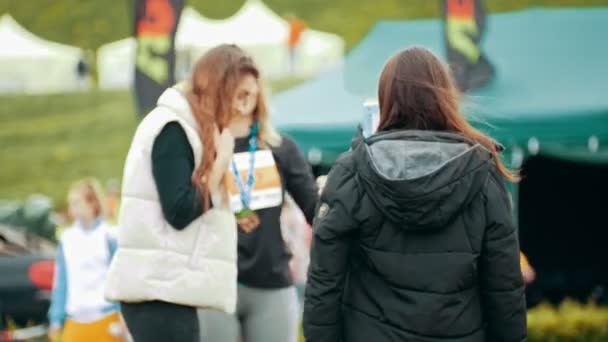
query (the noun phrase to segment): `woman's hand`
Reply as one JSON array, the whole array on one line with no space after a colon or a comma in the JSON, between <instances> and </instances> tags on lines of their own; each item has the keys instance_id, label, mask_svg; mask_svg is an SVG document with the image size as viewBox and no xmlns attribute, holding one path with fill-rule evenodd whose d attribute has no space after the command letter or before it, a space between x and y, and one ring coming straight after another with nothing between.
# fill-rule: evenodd
<instances>
[{"instance_id":1,"label":"woman's hand","mask_svg":"<svg viewBox=\"0 0 608 342\"><path fill-rule=\"evenodd\" d=\"M524 280L524 284L529 285L535 281L536 275L535 271L531 266L525 267L527 268L522 269L522 275Z\"/></svg>"},{"instance_id":2,"label":"woman's hand","mask_svg":"<svg viewBox=\"0 0 608 342\"><path fill-rule=\"evenodd\" d=\"M239 226L245 233L249 233L256 229L260 224L261 224L260 219L256 212L252 212L251 214L241 218L237 218L237 221Z\"/></svg>"},{"instance_id":3,"label":"woman's hand","mask_svg":"<svg viewBox=\"0 0 608 342\"><path fill-rule=\"evenodd\" d=\"M212 167L208 182L209 189L211 193L216 193L220 190L221 184L228 169L233 155L235 142L234 138L229 129L225 129L221 134L216 127L214 138L214 141L216 149L216 158Z\"/></svg>"},{"instance_id":4,"label":"woman's hand","mask_svg":"<svg viewBox=\"0 0 608 342\"><path fill-rule=\"evenodd\" d=\"M235 143L234 137L230 129L226 128L220 133L216 127L215 133L214 140L217 153L216 162L225 162L226 167L227 166L233 155Z\"/></svg>"},{"instance_id":5,"label":"woman's hand","mask_svg":"<svg viewBox=\"0 0 608 342\"><path fill-rule=\"evenodd\" d=\"M109 328L109 331L112 336L118 338L123 339L126 341L132 341L128 328L124 319L121 314L120 316L119 314L119 320L111 324Z\"/></svg>"}]
</instances>

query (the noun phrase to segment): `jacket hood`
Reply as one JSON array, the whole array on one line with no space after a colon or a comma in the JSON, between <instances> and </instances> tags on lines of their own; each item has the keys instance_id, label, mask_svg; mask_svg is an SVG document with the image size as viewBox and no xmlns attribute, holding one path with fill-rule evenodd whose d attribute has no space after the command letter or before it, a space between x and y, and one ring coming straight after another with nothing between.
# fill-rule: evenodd
<instances>
[{"instance_id":1,"label":"jacket hood","mask_svg":"<svg viewBox=\"0 0 608 342\"><path fill-rule=\"evenodd\" d=\"M380 133L366 139L359 137L353 139L353 153L364 189L378 208L392 221L409 230L418 230L441 229L481 190L488 172L493 164L490 152L481 145L460 135L442 132L422 131L390 131Z\"/></svg>"}]
</instances>

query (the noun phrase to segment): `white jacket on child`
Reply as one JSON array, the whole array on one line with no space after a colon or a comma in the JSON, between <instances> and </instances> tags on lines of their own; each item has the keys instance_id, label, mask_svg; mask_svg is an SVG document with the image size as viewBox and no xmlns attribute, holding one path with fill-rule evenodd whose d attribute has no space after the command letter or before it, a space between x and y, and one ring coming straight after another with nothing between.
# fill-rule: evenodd
<instances>
[{"instance_id":1,"label":"white jacket on child","mask_svg":"<svg viewBox=\"0 0 608 342\"><path fill-rule=\"evenodd\" d=\"M116 249L116 241L113 235L113 227L99 218L92 227L85 228L78 222L63 232L58 245L51 304L49 311L49 321L53 326L61 327L66 319L84 323L94 322L109 314L119 310L117 305L104 300L104 283L112 257Z\"/></svg>"},{"instance_id":2,"label":"white jacket on child","mask_svg":"<svg viewBox=\"0 0 608 342\"><path fill-rule=\"evenodd\" d=\"M188 102L179 90L172 88L165 91L159 99L157 108L148 114L139 125L128 154L124 171L118 234L118 249L111 265L106 284L106 298L113 301L134 302L157 300L189 306L217 309L230 313L235 312L237 289L237 229L235 217L229 209L218 203L182 230L176 230L164 218L152 171L152 148L155 139L165 125L170 122L178 122L184 130L194 153L195 165L199 165L202 157L202 148L195 121Z\"/></svg>"}]
</instances>

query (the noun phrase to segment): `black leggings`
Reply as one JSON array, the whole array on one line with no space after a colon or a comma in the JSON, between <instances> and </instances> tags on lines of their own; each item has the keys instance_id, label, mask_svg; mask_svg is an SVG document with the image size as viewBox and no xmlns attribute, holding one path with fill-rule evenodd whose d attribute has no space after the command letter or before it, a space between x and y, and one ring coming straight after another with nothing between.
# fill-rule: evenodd
<instances>
[{"instance_id":1,"label":"black leggings","mask_svg":"<svg viewBox=\"0 0 608 342\"><path fill-rule=\"evenodd\" d=\"M150 302L132 303L121 303L121 311L128 328L133 338L134 342L200 342L199 325L196 308L158 301L148 301Z\"/></svg>"}]
</instances>

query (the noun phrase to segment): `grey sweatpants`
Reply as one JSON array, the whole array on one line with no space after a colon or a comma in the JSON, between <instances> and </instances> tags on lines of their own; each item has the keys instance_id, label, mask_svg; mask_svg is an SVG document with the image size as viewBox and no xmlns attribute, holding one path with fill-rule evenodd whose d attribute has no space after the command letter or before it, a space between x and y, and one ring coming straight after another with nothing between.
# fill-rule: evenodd
<instances>
[{"instance_id":1,"label":"grey sweatpants","mask_svg":"<svg viewBox=\"0 0 608 342\"><path fill-rule=\"evenodd\" d=\"M208 310L198 310L200 326L201 341L208 342L240 342L241 336L244 342L297 342L300 312L297 294L295 287L280 289L258 289L239 286L238 291L238 298L237 311L235 315L229 315L218 311Z\"/></svg>"}]
</instances>

